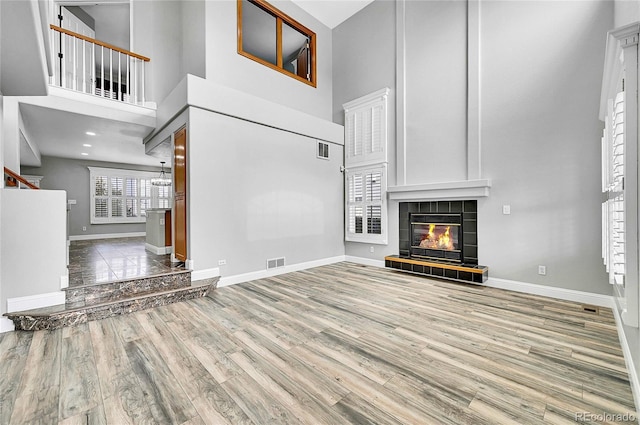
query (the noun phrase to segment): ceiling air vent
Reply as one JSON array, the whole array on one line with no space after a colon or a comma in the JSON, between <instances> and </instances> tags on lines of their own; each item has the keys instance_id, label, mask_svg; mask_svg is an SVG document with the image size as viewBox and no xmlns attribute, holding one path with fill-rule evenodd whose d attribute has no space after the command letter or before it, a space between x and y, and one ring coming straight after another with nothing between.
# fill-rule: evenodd
<instances>
[{"instance_id":1,"label":"ceiling air vent","mask_svg":"<svg viewBox=\"0 0 640 425\"><path fill-rule=\"evenodd\" d=\"M329 159L329 144L327 143L322 142L318 141L317 153L317 157L323 159Z\"/></svg>"}]
</instances>

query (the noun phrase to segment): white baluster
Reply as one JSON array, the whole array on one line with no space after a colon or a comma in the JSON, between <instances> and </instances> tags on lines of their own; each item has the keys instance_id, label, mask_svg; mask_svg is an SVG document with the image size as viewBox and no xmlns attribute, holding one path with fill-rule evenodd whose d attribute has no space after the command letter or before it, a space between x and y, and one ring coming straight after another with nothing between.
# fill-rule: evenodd
<instances>
[{"instance_id":1,"label":"white baluster","mask_svg":"<svg viewBox=\"0 0 640 425\"><path fill-rule=\"evenodd\" d=\"M109 51L109 78L110 76L109 85L110 85L109 90L109 99L113 98L112 92L114 87L113 86L113 62L112 55L113 57L113 52L110 48Z\"/></svg>"},{"instance_id":2,"label":"white baluster","mask_svg":"<svg viewBox=\"0 0 640 425\"><path fill-rule=\"evenodd\" d=\"M61 81L60 87L66 88L66 62L64 58L66 54L66 39L67 35L65 34L61 34L60 45L60 52L62 56L60 60L61 66L61 73L60 77Z\"/></svg>"},{"instance_id":3,"label":"white baluster","mask_svg":"<svg viewBox=\"0 0 640 425\"><path fill-rule=\"evenodd\" d=\"M127 55L127 102L131 103L131 75L130 77L131 69L131 56Z\"/></svg>"},{"instance_id":4,"label":"white baluster","mask_svg":"<svg viewBox=\"0 0 640 425\"><path fill-rule=\"evenodd\" d=\"M73 43L73 48L72 67L73 65L72 73L73 81L72 86L73 90L77 90L77 70L78 66L77 59L77 41L74 36L71 39Z\"/></svg>"},{"instance_id":5,"label":"white baluster","mask_svg":"<svg viewBox=\"0 0 640 425\"><path fill-rule=\"evenodd\" d=\"M96 95L96 69L95 48L95 43L92 43L92 47L91 64L92 68L91 73L92 78L91 79L91 94Z\"/></svg>"},{"instance_id":6,"label":"white baluster","mask_svg":"<svg viewBox=\"0 0 640 425\"><path fill-rule=\"evenodd\" d=\"M105 89L104 70L104 46L101 46L101 96L105 97Z\"/></svg>"},{"instance_id":7,"label":"white baluster","mask_svg":"<svg viewBox=\"0 0 640 425\"><path fill-rule=\"evenodd\" d=\"M141 76L141 82L142 100L142 104L144 107L145 101L145 61L143 60L141 60L141 69L142 67Z\"/></svg>"},{"instance_id":8,"label":"white baluster","mask_svg":"<svg viewBox=\"0 0 640 425\"><path fill-rule=\"evenodd\" d=\"M86 94L86 41L82 39L82 92Z\"/></svg>"},{"instance_id":9,"label":"white baluster","mask_svg":"<svg viewBox=\"0 0 640 425\"><path fill-rule=\"evenodd\" d=\"M137 59L133 58L134 64L134 74L133 72L134 78L134 83L135 85L133 90L134 96L134 101L133 103L137 104L138 98L138 82L137 63Z\"/></svg>"},{"instance_id":10,"label":"white baluster","mask_svg":"<svg viewBox=\"0 0 640 425\"><path fill-rule=\"evenodd\" d=\"M121 54L122 53L118 52L118 85L116 98L119 100L122 100L121 93L122 93L121 84Z\"/></svg>"}]
</instances>

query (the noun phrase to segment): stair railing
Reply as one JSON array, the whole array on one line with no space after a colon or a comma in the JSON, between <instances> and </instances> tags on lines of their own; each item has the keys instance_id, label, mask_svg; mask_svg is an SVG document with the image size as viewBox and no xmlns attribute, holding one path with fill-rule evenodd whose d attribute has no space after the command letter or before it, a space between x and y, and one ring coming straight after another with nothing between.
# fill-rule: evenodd
<instances>
[{"instance_id":1,"label":"stair railing","mask_svg":"<svg viewBox=\"0 0 640 425\"><path fill-rule=\"evenodd\" d=\"M24 185L28 188L38 190L39 188L28 181L23 177L6 167L4 167L4 173L6 177L6 186L11 187L18 187L18 183L22 183Z\"/></svg>"},{"instance_id":2,"label":"stair railing","mask_svg":"<svg viewBox=\"0 0 640 425\"><path fill-rule=\"evenodd\" d=\"M122 49L112 45L54 25L50 25L52 33L52 51L55 68L54 75L51 79L51 85L138 105L145 105L145 63L151 61L147 57Z\"/></svg>"}]
</instances>

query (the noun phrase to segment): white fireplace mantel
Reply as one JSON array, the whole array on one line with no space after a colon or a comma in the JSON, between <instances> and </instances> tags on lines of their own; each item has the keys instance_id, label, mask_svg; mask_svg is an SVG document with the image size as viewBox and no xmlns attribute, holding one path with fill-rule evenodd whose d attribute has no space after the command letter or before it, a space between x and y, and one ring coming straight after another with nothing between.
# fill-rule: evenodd
<instances>
[{"instance_id":1,"label":"white fireplace mantel","mask_svg":"<svg viewBox=\"0 0 640 425\"><path fill-rule=\"evenodd\" d=\"M447 200L471 200L484 198L489 196L489 190L491 186L491 179L482 179L480 180L473 180L435 183L415 185L389 186L387 190L389 200L406 201Z\"/></svg>"}]
</instances>

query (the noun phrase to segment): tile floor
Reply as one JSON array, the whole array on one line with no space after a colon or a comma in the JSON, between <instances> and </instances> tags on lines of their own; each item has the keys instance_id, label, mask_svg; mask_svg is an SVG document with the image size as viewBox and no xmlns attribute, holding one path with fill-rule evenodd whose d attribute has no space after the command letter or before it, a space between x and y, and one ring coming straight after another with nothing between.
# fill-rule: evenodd
<instances>
[{"instance_id":1,"label":"tile floor","mask_svg":"<svg viewBox=\"0 0 640 425\"><path fill-rule=\"evenodd\" d=\"M145 237L133 237L131 238L124 238L93 240L71 241L69 249L69 285L74 286L108 282L132 278L149 276L179 270L184 270L184 263L171 263L169 255L157 255L145 250Z\"/></svg>"}]
</instances>

